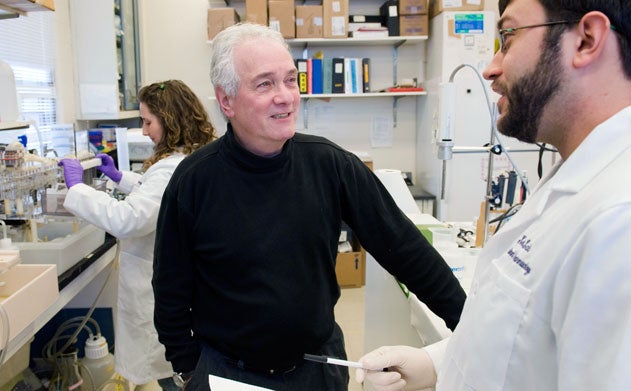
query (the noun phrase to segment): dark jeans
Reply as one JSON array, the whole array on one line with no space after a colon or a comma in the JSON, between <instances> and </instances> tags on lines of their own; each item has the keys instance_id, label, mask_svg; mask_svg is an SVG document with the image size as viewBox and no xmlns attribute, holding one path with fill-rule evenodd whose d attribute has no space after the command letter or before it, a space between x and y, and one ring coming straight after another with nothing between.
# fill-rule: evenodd
<instances>
[{"instance_id":1,"label":"dark jeans","mask_svg":"<svg viewBox=\"0 0 631 391\"><path fill-rule=\"evenodd\" d=\"M229 358L207 345L203 343L201 355L193 375L186 387L186 391L209 391L208 374L211 374L249 384L267 388L277 391L348 391L349 373L348 368L340 366L307 361L300 361L293 370L284 373L272 374L257 372L242 368L235 364L234 360ZM336 323L333 334L318 352L307 352L314 354L346 359L343 333Z\"/></svg>"}]
</instances>

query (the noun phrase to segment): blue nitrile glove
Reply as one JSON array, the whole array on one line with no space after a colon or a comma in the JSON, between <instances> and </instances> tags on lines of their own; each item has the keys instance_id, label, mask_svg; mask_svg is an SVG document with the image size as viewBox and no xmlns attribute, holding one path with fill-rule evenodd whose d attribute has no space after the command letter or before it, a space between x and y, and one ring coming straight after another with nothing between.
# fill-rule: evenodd
<instances>
[{"instance_id":1,"label":"blue nitrile glove","mask_svg":"<svg viewBox=\"0 0 631 391\"><path fill-rule=\"evenodd\" d=\"M61 160L58 164L59 166L63 167L64 179L65 179L66 187L70 188L75 185L83 182L83 168L81 165L79 160L75 159L66 158Z\"/></svg>"},{"instance_id":2,"label":"blue nitrile glove","mask_svg":"<svg viewBox=\"0 0 631 391\"><path fill-rule=\"evenodd\" d=\"M122 178L122 172L117 169L113 160L112 157L107 154L102 153L95 156L101 159L102 165L95 167L100 171L115 182L119 183Z\"/></svg>"}]
</instances>

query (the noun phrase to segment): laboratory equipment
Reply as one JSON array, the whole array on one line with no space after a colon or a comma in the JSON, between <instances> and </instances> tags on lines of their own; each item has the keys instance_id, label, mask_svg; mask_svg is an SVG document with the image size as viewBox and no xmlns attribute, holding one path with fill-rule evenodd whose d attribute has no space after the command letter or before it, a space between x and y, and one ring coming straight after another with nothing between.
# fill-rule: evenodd
<instances>
[{"instance_id":1,"label":"laboratory equipment","mask_svg":"<svg viewBox=\"0 0 631 391\"><path fill-rule=\"evenodd\" d=\"M42 198L46 188L52 186L57 182L58 173L57 160L42 157L28 153L20 142L15 142L1 148L0 169L0 198L2 202L0 206L0 214L3 219L28 219L40 215Z\"/></svg>"},{"instance_id":2,"label":"laboratory equipment","mask_svg":"<svg viewBox=\"0 0 631 391\"><path fill-rule=\"evenodd\" d=\"M78 219L64 209L63 204L67 190L63 182L63 170L58 165L58 159L39 156L26 151L22 144L15 142L0 148L0 218L7 222L7 236L20 251L22 262L32 264L56 264L59 276L88 254L104 243L105 232ZM77 155L84 169L83 182L101 190L105 190L105 182L99 179L96 168L101 161L88 151L79 151Z\"/></svg>"},{"instance_id":3,"label":"laboratory equipment","mask_svg":"<svg viewBox=\"0 0 631 391\"><path fill-rule=\"evenodd\" d=\"M478 217L482 220L481 206L486 199L488 177L497 177L499 172L513 170L513 162L526 172L536 172L539 161L539 147L503 137L503 148L499 149L491 139L494 116L490 115L486 96L487 92L492 106L498 96L489 89L490 81L480 81L479 75L493 59L495 46L495 13L488 11L472 12L443 12L430 19L430 39L427 45L427 62L425 87L427 91L427 97L419 101L419 115L421 119L417 141L418 184L437 197L436 217L440 220L454 222L465 221L470 222ZM543 162L546 170L553 165L552 159Z\"/></svg>"}]
</instances>

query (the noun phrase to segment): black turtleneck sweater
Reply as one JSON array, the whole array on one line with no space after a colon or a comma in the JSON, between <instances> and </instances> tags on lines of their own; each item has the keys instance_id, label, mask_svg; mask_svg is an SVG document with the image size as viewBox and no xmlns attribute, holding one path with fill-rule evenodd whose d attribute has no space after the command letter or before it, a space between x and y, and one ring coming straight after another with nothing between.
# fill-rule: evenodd
<instances>
[{"instance_id":1,"label":"black turtleneck sweater","mask_svg":"<svg viewBox=\"0 0 631 391\"><path fill-rule=\"evenodd\" d=\"M298 360L306 352L315 352L331 335L334 324L334 307L340 295L335 273L337 245L342 220L349 225L364 247L379 263L412 291L453 329L457 324L466 296L448 266L409 219L402 213L380 181L355 155L320 137L298 134L288 141L279 155L269 158L254 155L239 145L230 126L224 136L190 155L177 168L164 194L157 228L153 282L155 297L155 324L161 341L166 347L166 356L178 373L194 369L200 353L200 340L229 355L256 365L279 367Z\"/></svg>"}]
</instances>

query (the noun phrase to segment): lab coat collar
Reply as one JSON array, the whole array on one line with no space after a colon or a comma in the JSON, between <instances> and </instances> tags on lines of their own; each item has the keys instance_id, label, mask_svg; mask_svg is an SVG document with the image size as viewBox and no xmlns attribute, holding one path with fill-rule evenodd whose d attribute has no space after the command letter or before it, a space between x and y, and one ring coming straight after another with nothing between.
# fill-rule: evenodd
<instances>
[{"instance_id":1,"label":"lab coat collar","mask_svg":"<svg viewBox=\"0 0 631 391\"><path fill-rule=\"evenodd\" d=\"M507 225L502 231L498 232L498 236L509 232L536 218L541 215L553 194L558 193L574 194L578 192L588 184L609 164L625 150L631 147L631 106L629 106L596 127L571 155L567 160L558 162L540 181L520 211Z\"/></svg>"},{"instance_id":2,"label":"lab coat collar","mask_svg":"<svg viewBox=\"0 0 631 391\"><path fill-rule=\"evenodd\" d=\"M630 105L594 128L585 139L559 168L551 183L551 190L556 191L572 193L578 192L594 179L603 169L625 150L631 146L631 107Z\"/></svg>"}]
</instances>

